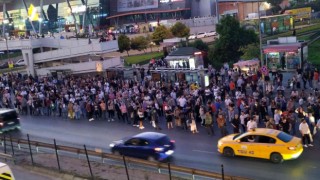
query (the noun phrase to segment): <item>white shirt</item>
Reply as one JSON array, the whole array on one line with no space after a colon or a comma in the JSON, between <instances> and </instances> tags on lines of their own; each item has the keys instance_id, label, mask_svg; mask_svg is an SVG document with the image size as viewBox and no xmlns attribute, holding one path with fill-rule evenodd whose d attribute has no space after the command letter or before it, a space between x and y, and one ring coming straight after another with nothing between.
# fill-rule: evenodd
<instances>
[{"instance_id":1,"label":"white shirt","mask_svg":"<svg viewBox=\"0 0 320 180\"><path fill-rule=\"evenodd\" d=\"M300 132L303 134L309 134L310 132L309 127L307 123L302 123L304 122L300 123L299 128Z\"/></svg>"},{"instance_id":2,"label":"white shirt","mask_svg":"<svg viewBox=\"0 0 320 180\"><path fill-rule=\"evenodd\" d=\"M250 130L257 128L257 124L256 121L252 120L250 120L247 124L247 129Z\"/></svg>"}]
</instances>

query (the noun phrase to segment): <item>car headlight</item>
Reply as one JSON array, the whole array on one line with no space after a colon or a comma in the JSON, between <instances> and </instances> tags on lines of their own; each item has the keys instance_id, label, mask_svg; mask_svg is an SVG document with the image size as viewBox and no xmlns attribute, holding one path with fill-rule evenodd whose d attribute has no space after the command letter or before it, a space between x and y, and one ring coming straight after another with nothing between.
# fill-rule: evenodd
<instances>
[{"instance_id":1,"label":"car headlight","mask_svg":"<svg viewBox=\"0 0 320 180\"><path fill-rule=\"evenodd\" d=\"M109 146L110 148L111 146L111 148L115 146L114 142L113 144L112 142Z\"/></svg>"},{"instance_id":2,"label":"car headlight","mask_svg":"<svg viewBox=\"0 0 320 180\"><path fill-rule=\"evenodd\" d=\"M222 146L223 143L220 141L218 141L218 147Z\"/></svg>"}]
</instances>

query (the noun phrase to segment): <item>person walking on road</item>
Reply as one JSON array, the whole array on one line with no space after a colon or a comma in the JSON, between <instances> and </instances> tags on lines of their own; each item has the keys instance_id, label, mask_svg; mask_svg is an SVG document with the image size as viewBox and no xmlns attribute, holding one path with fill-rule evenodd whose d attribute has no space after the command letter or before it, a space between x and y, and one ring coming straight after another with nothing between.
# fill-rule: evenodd
<instances>
[{"instance_id":1,"label":"person walking on road","mask_svg":"<svg viewBox=\"0 0 320 180\"><path fill-rule=\"evenodd\" d=\"M210 135L214 135L213 124L213 119L211 114L208 110L208 112L206 112L205 121L205 126L207 130L207 133Z\"/></svg>"},{"instance_id":2,"label":"person walking on road","mask_svg":"<svg viewBox=\"0 0 320 180\"><path fill-rule=\"evenodd\" d=\"M302 142L304 146L304 147L308 147L308 146L312 147L313 145L311 144L311 140L310 136L311 136L310 132L309 125L307 124L305 119L302 119L300 124L299 126L299 130L301 134L302 138Z\"/></svg>"}]
</instances>

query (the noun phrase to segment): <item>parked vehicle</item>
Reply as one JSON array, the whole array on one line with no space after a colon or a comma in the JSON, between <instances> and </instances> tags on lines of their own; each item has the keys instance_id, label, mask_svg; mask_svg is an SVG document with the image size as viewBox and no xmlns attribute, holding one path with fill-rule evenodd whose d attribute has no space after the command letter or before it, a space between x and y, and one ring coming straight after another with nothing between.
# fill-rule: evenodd
<instances>
[{"instance_id":1,"label":"parked vehicle","mask_svg":"<svg viewBox=\"0 0 320 180\"><path fill-rule=\"evenodd\" d=\"M195 34L191 34L188 38L189 40L196 39L196 35Z\"/></svg>"},{"instance_id":2,"label":"parked vehicle","mask_svg":"<svg viewBox=\"0 0 320 180\"><path fill-rule=\"evenodd\" d=\"M201 32L197 34L196 38L203 38L207 37L207 34L205 32Z\"/></svg>"},{"instance_id":3,"label":"parked vehicle","mask_svg":"<svg viewBox=\"0 0 320 180\"><path fill-rule=\"evenodd\" d=\"M217 36L218 35L217 32L213 31L209 31L211 32L207 32L206 34L208 37L211 36Z\"/></svg>"},{"instance_id":4,"label":"parked vehicle","mask_svg":"<svg viewBox=\"0 0 320 180\"><path fill-rule=\"evenodd\" d=\"M0 179L7 180L5 179L11 180L15 180L13 173L11 169L7 164L0 162Z\"/></svg>"},{"instance_id":5,"label":"parked vehicle","mask_svg":"<svg viewBox=\"0 0 320 180\"><path fill-rule=\"evenodd\" d=\"M25 59L19 59L19 60L15 62L14 66L25 66L26 64L24 60Z\"/></svg>"}]
</instances>

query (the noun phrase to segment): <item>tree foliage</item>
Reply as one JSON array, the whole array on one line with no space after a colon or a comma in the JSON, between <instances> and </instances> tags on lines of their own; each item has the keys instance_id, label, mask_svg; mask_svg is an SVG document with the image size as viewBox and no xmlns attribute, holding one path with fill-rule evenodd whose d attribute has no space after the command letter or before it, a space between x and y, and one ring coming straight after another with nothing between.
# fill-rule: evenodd
<instances>
[{"instance_id":1,"label":"tree foliage","mask_svg":"<svg viewBox=\"0 0 320 180\"><path fill-rule=\"evenodd\" d=\"M130 38L127 36L122 34L122 36L121 34L118 38L118 42L119 50L121 53L125 51L127 52L127 53L129 57L129 53L128 53L131 47Z\"/></svg>"},{"instance_id":2,"label":"tree foliage","mask_svg":"<svg viewBox=\"0 0 320 180\"><path fill-rule=\"evenodd\" d=\"M247 30L242 27L240 27L240 24L238 20L233 17L229 16L225 16L227 17L222 18L219 24L217 24L216 29L217 33L221 36L216 41L215 46L213 50L213 56L210 56L214 59L208 59L211 61L218 61L219 63L230 62L236 62L240 58L243 53L240 48L245 46L249 44L258 42L258 38L254 31L252 30Z\"/></svg>"},{"instance_id":3,"label":"tree foliage","mask_svg":"<svg viewBox=\"0 0 320 180\"><path fill-rule=\"evenodd\" d=\"M173 36L183 38L181 37L185 37L189 36L190 32L189 26L188 28L185 24L184 24L180 22L176 22L178 23L174 23L176 24L170 28L170 30Z\"/></svg>"},{"instance_id":4,"label":"tree foliage","mask_svg":"<svg viewBox=\"0 0 320 180\"><path fill-rule=\"evenodd\" d=\"M277 7L275 6L279 6L282 2L284 0L267 0L267 2L271 4L271 5Z\"/></svg>"},{"instance_id":5,"label":"tree foliage","mask_svg":"<svg viewBox=\"0 0 320 180\"><path fill-rule=\"evenodd\" d=\"M152 40L158 45L164 40L162 39L166 39L172 37L172 34L171 33L165 26L161 25L157 27L156 28L152 35Z\"/></svg>"},{"instance_id":6,"label":"tree foliage","mask_svg":"<svg viewBox=\"0 0 320 180\"><path fill-rule=\"evenodd\" d=\"M240 49L243 53L243 56L242 54L241 59L246 60L254 59L256 58L260 58L260 51L259 44L257 43L254 43L250 44L246 45L248 46L243 47Z\"/></svg>"},{"instance_id":7,"label":"tree foliage","mask_svg":"<svg viewBox=\"0 0 320 180\"><path fill-rule=\"evenodd\" d=\"M193 46L193 47L198 49L202 51L208 52L209 48L207 44L200 39L195 40L191 45Z\"/></svg>"},{"instance_id":8,"label":"tree foliage","mask_svg":"<svg viewBox=\"0 0 320 180\"><path fill-rule=\"evenodd\" d=\"M147 49L148 45L148 41L146 37L142 36L138 36L131 39L131 49L141 51Z\"/></svg>"}]
</instances>

